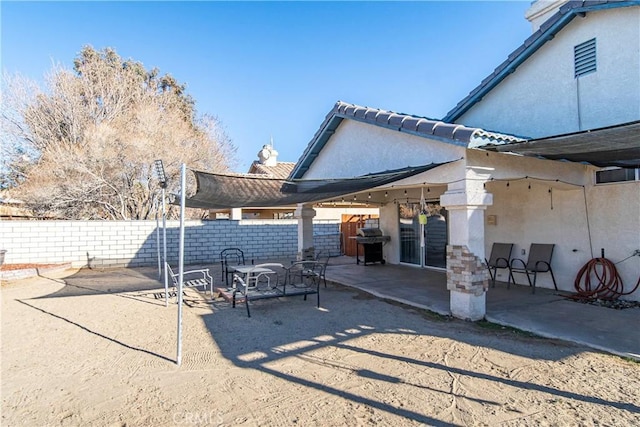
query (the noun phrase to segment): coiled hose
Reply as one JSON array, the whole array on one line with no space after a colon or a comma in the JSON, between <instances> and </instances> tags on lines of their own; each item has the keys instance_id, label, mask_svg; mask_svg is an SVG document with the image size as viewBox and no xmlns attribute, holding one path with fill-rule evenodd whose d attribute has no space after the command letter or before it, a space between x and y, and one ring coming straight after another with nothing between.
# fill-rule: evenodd
<instances>
[{"instance_id":1,"label":"coiled hose","mask_svg":"<svg viewBox=\"0 0 640 427\"><path fill-rule=\"evenodd\" d=\"M624 292L624 286L616 268L614 263L605 258L593 258L581 268L576 277L574 285L577 292L577 297L588 299L595 298L609 300L614 300L624 295L628 295L636 291L640 285L640 276L634 288L628 292Z\"/></svg>"}]
</instances>

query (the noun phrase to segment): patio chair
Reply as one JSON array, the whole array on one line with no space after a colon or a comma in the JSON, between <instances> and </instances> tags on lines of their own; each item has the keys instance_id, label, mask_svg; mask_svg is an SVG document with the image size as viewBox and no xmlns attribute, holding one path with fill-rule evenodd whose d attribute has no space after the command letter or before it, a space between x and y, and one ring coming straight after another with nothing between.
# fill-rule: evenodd
<instances>
[{"instance_id":1,"label":"patio chair","mask_svg":"<svg viewBox=\"0 0 640 427\"><path fill-rule=\"evenodd\" d=\"M228 288L229 286L229 279L233 274L234 271L232 267L238 265L245 265L244 253L241 249L237 248L227 248L222 250L220 254L221 272L222 276L221 278L225 283Z\"/></svg>"},{"instance_id":2,"label":"patio chair","mask_svg":"<svg viewBox=\"0 0 640 427\"><path fill-rule=\"evenodd\" d=\"M183 288L192 287L197 287L202 286L205 292L208 285L210 294L213 298L213 279L209 272L208 268L200 269L183 271ZM165 263L168 275L171 279L177 294L179 285L179 273L174 273L169 263Z\"/></svg>"},{"instance_id":3,"label":"patio chair","mask_svg":"<svg viewBox=\"0 0 640 427\"><path fill-rule=\"evenodd\" d=\"M295 261L291 261L292 265L296 263L305 268L299 268L297 272L296 272L300 279L316 277L323 281L326 289L327 286L325 273L330 257L328 253L327 254L323 251L314 252L312 247L310 252L306 255L303 260Z\"/></svg>"},{"instance_id":4,"label":"patio chair","mask_svg":"<svg viewBox=\"0 0 640 427\"><path fill-rule=\"evenodd\" d=\"M327 253L326 255L322 252L318 255L317 260L320 265L316 267L319 278L324 282L324 287L326 288L327 287L326 276L326 271L330 259L330 255Z\"/></svg>"},{"instance_id":5,"label":"patio chair","mask_svg":"<svg viewBox=\"0 0 640 427\"><path fill-rule=\"evenodd\" d=\"M488 268L492 283L492 287L495 287L495 283L497 274L497 269L510 269L510 261L513 244L511 243L493 243L490 258L485 260L486 264Z\"/></svg>"},{"instance_id":6,"label":"patio chair","mask_svg":"<svg viewBox=\"0 0 640 427\"><path fill-rule=\"evenodd\" d=\"M536 282L538 273L544 273L549 272L551 275L555 289L558 290L554 275L551 266L551 260L555 244L542 244L532 243L529 250L528 260L526 263L521 259L515 258L511 260L510 267L510 272L508 286L509 286L512 279L515 285L516 283L513 273L522 273L526 274L529 285L532 287L532 293L535 293ZM533 275L533 281L532 283L530 276Z\"/></svg>"}]
</instances>

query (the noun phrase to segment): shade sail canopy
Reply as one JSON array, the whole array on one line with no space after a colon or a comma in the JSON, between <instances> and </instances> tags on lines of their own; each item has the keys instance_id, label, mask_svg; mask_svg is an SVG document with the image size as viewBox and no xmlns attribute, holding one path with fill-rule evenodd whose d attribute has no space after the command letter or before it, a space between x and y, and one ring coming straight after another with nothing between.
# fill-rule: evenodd
<instances>
[{"instance_id":1,"label":"shade sail canopy","mask_svg":"<svg viewBox=\"0 0 640 427\"><path fill-rule=\"evenodd\" d=\"M586 162L601 167L615 166L626 168L640 168L640 121L636 121L614 126L526 141L490 147L481 147L485 149L494 149L501 152L512 152L529 156L537 156L554 160L566 160L576 162Z\"/></svg>"},{"instance_id":2,"label":"shade sail canopy","mask_svg":"<svg viewBox=\"0 0 640 427\"><path fill-rule=\"evenodd\" d=\"M371 189L422 173L446 163L432 163L427 165L391 170L352 178L315 180L287 180L270 178L259 175L239 174L217 174L193 170L197 184L196 194L186 199L186 206L193 208L216 209L255 207L272 207L294 205L300 203L310 203L328 200L337 197Z\"/></svg>"}]
</instances>

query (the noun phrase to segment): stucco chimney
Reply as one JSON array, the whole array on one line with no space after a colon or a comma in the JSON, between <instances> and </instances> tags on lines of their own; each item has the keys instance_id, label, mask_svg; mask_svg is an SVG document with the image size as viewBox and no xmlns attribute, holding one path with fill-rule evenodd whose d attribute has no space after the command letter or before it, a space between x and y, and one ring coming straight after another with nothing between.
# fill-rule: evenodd
<instances>
[{"instance_id":1,"label":"stucco chimney","mask_svg":"<svg viewBox=\"0 0 640 427\"><path fill-rule=\"evenodd\" d=\"M277 166L277 160L278 152L274 149L272 145L268 144L263 146L261 150L258 152L258 156L260 163L266 166Z\"/></svg>"},{"instance_id":2,"label":"stucco chimney","mask_svg":"<svg viewBox=\"0 0 640 427\"><path fill-rule=\"evenodd\" d=\"M532 32L537 31L541 25L557 12L563 4L567 3L567 0L537 0L532 3L530 7L525 13L525 18L531 22L532 26Z\"/></svg>"}]
</instances>

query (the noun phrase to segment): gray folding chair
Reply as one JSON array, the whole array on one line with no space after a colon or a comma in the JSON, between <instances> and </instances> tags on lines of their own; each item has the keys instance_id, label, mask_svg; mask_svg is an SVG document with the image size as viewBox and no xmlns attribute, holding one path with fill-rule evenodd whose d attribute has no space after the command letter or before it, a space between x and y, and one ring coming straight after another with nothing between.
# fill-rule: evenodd
<instances>
[{"instance_id":1,"label":"gray folding chair","mask_svg":"<svg viewBox=\"0 0 640 427\"><path fill-rule=\"evenodd\" d=\"M511 243L493 243L490 258L485 260L492 282L492 287L495 287L496 276L497 274L497 269L510 269L510 260L513 244Z\"/></svg>"},{"instance_id":2,"label":"gray folding chair","mask_svg":"<svg viewBox=\"0 0 640 427\"><path fill-rule=\"evenodd\" d=\"M527 260L526 264L523 260L515 258L511 260L510 269L510 273L508 285L509 286L512 280L516 284L513 272L527 274L527 279L529 284L532 288L532 293L535 293L537 274L549 272L551 275L555 289L558 290L554 275L551 266L551 260L555 244L540 244L532 243L529 250L528 262ZM533 275L533 281L532 283L530 276Z\"/></svg>"}]
</instances>

